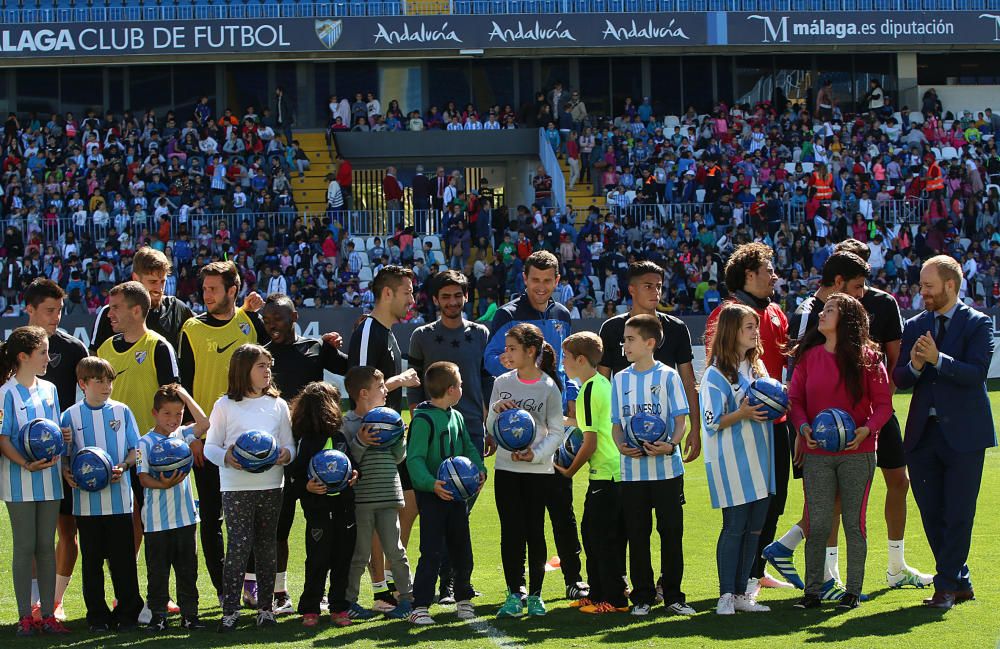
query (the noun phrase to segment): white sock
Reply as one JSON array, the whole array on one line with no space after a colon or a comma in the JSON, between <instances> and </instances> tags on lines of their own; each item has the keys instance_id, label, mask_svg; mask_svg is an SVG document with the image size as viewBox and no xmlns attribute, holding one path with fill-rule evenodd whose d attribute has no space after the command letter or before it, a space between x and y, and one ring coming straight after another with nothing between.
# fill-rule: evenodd
<instances>
[{"instance_id":1,"label":"white sock","mask_svg":"<svg viewBox=\"0 0 1000 649\"><path fill-rule=\"evenodd\" d=\"M834 579L835 581L840 582L839 563L839 551L838 547L827 547L823 578L824 582Z\"/></svg>"},{"instance_id":2,"label":"white sock","mask_svg":"<svg viewBox=\"0 0 1000 649\"><path fill-rule=\"evenodd\" d=\"M256 574L254 573L245 573L245 581L252 581L256 582Z\"/></svg>"},{"instance_id":3,"label":"white sock","mask_svg":"<svg viewBox=\"0 0 1000 649\"><path fill-rule=\"evenodd\" d=\"M71 579L71 576L65 576L56 574L55 601L57 604L62 602L66 590Z\"/></svg>"},{"instance_id":4,"label":"white sock","mask_svg":"<svg viewBox=\"0 0 1000 649\"><path fill-rule=\"evenodd\" d=\"M904 540L888 540L888 565L887 569L890 574L896 574L903 570L906 566L904 554Z\"/></svg>"},{"instance_id":5,"label":"white sock","mask_svg":"<svg viewBox=\"0 0 1000 649\"><path fill-rule=\"evenodd\" d=\"M791 527L779 540L781 544L789 549L794 551L799 544L804 540L805 536L801 527L796 524Z\"/></svg>"},{"instance_id":6,"label":"white sock","mask_svg":"<svg viewBox=\"0 0 1000 649\"><path fill-rule=\"evenodd\" d=\"M285 572L276 572L274 592L287 592L287 583L286 579L287 573Z\"/></svg>"},{"instance_id":7,"label":"white sock","mask_svg":"<svg viewBox=\"0 0 1000 649\"><path fill-rule=\"evenodd\" d=\"M32 603L40 602L40 593L37 579L32 579L31 595L31 599Z\"/></svg>"},{"instance_id":8,"label":"white sock","mask_svg":"<svg viewBox=\"0 0 1000 649\"><path fill-rule=\"evenodd\" d=\"M378 582L372 582L372 589L374 593L378 593L387 590L387 585L386 581L382 581Z\"/></svg>"}]
</instances>

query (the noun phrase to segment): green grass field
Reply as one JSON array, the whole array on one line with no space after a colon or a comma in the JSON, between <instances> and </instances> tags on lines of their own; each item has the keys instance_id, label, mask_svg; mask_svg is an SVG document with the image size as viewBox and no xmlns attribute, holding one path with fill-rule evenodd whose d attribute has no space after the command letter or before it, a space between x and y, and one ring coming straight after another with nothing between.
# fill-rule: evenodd
<instances>
[{"instance_id":1,"label":"green grass field","mask_svg":"<svg viewBox=\"0 0 1000 649\"><path fill-rule=\"evenodd\" d=\"M702 460L687 466L686 487L684 591L699 614L690 620L668 616L660 609L641 622L627 615L586 616L569 607L563 597L561 575L550 572L543 593L550 610L545 618L499 621L492 617L505 596L499 556L499 529L490 480L471 518L476 565L473 582L484 595L475 601L481 620L470 625L457 620L449 607L433 607L438 626L418 629L406 622L380 621L356 624L345 629L333 629L324 621L316 629L303 629L297 616L284 617L277 628L259 632L246 615L236 633L222 637L213 631L221 611L215 606L211 584L201 564L200 580L203 618L210 624L207 630L190 635L175 628L165 634L92 635L87 631L78 576L72 582L65 601L73 635L54 641L44 638L16 640L17 646L115 647L236 647L247 646L384 648L397 646L460 649L532 646L559 649L665 646L672 640L693 647L786 647L816 645L850 648L967 648L996 647L1000 636L1000 621L992 609L1000 600L1000 536L1000 450L988 452L970 561L978 599L944 613L922 609L920 601L930 590L889 591L885 586L886 540L883 514L884 485L877 475L869 512L869 550L865 588L872 600L850 613L793 610L799 590L764 591L760 600L773 608L770 614L741 614L724 620L713 613L718 594L714 547L722 516L710 508ZM6 627L0 635L0 647L16 646L12 628L17 614L10 581L10 532L6 515L0 524L0 620ZM911 565L933 573L933 562L920 525L919 513L910 500L906 558ZM301 541L304 533L300 511L292 533L289 587L296 599L301 589L304 558ZM802 503L801 489L794 483L778 534L799 517ZM577 476L576 512L581 517L585 480ZM419 560L417 529L409 545L411 567ZM905 415L908 395L896 395L896 410ZM1000 414L1000 390L991 393L994 415ZM140 560L140 587L145 592L145 564ZM371 603L370 591L364 583L361 603ZM846 558L841 551L841 572L846 575ZM800 571L805 569L800 551L797 558ZM556 551L549 535L550 556Z\"/></svg>"}]
</instances>

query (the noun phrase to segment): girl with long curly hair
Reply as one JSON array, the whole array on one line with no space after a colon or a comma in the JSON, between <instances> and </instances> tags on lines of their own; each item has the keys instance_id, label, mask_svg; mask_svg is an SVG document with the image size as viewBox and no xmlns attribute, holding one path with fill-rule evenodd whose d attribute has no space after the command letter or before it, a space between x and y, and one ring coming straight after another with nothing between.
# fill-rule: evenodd
<instances>
[{"instance_id":1,"label":"girl with long curly hair","mask_svg":"<svg viewBox=\"0 0 1000 649\"><path fill-rule=\"evenodd\" d=\"M806 540L806 579L805 596L796 606L800 608L812 608L821 605L826 543L831 529L836 497L840 493L843 527L847 543L847 573L846 592L838 601L838 608L855 608L859 605L867 552L866 529L867 504L873 475L878 432L892 414L891 393L886 371L877 346L870 338L867 312L859 301L843 293L835 293L828 298L819 317L818 326L807 333L791 352L795 368L789 391L791 422L801 437L800 444L804 451L803 476L808 525ZM827 408L839 408L849 413L856 425L855 438L840 452L826 452L813 440L811 424L819 413Z\"/></svg>"}]
</instances>

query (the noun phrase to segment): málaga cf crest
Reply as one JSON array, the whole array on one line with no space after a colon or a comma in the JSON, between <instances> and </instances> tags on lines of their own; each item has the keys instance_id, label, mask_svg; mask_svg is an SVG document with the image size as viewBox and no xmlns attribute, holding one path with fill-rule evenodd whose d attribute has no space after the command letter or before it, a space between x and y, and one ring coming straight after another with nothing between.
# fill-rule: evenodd
<instances>
[{"instance_id":1,"label":"m\u00e1laga cf crest","mask_svg":"<svg viewBox=\"0 0 1000 649\"><path fill-rule=\"evenodd\" d=\"M343 20L318 19L314 21L316 34L321 43L328 49L332 49L338 41L342 34L343 26Z\"/></svg>"}]
</instances>

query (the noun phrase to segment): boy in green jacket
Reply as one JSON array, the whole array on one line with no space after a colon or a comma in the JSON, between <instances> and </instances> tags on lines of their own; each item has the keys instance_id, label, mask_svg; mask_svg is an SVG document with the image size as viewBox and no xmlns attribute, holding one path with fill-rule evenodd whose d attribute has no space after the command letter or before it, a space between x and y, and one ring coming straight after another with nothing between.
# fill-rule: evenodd
<instances>
[{"instance_id":1,"label":"boy in green jacket","mask_svg":"<svg viewBox=\"0 0 1000 649\"><path fill-rule=\"evenodd\" d=\"M462 383L459 368L454 363L441 361L431 364L425 372L423 385L430 400L419 405L413 412L406 460L415 492L421 519L420 530L420 556L413 585L413 610L409 621L422 626L436 623L429 613L441 564L446 552L452 566L458 619L474 619L475 613L471 600L474 593L470 581L474 564L466 503L455 500L437 476L438 467L445 459L464 455L480 469L480 484L486 480L486 469L479 451L474 447L462 416L454 407L462 397Z\"/></svg>"}]
</instances>

